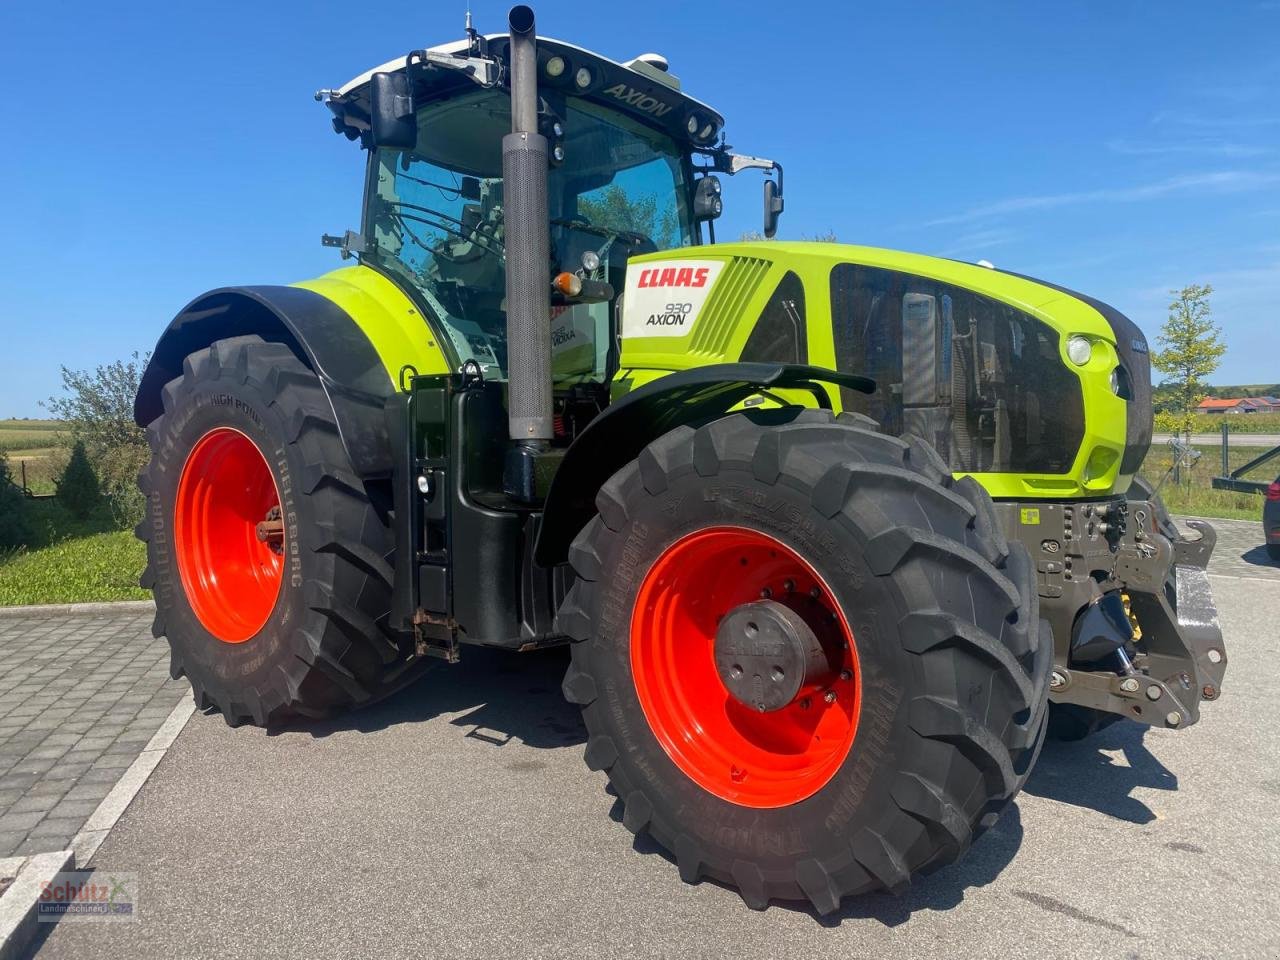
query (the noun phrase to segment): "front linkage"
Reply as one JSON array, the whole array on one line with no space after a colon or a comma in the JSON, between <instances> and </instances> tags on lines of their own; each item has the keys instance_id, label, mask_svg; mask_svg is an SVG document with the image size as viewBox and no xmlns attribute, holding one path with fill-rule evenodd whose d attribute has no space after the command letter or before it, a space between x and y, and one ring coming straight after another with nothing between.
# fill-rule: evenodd
<instances>
[{"instance_id":1,"label":"front linkage","mask_svg":"<svg viewBox=\"0 0 1280 960\"><path fill-rule=\"evenodd\" d=\"M1206 569L1217 539L1211 524L1188 521L1198 538L1185 537L1173 526L1159 500L1122 498L1073 503L999 502L1007 534L1025 544L1035 562L1043 615L1052 624L1055 640L1055 663L1050 692L1050 702L1076 709L1092 730L1121 715L1153 727L1184 728L1199 720L1199 703L1218 699L1227 659Z\"/></svg>"}]
</instances>

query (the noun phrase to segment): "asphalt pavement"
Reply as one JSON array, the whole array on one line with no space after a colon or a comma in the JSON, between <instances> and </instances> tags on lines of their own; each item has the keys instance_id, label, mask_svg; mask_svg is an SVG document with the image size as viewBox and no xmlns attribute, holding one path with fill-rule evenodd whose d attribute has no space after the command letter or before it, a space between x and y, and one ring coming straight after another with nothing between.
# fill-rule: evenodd
<instances>
[{"instance_id":1,"label":"asphalt pavement","mask_svg":"<svg viewBox=\"0 0 1280 960\"><path fill-rule=\"evenodd\" d=\"M616 799L583 763L583 726L559 693L564 653L513 655L468 649L460 666L441 668L387 703L333 722L279 731L227 727L220 717L196 714L98 852L95 866L139 875L138 923L65 923L45 929L35 945L41 960L89 957L665 957L1088 958L1280 956L1280 740L1274 728L1274 693L1280 655L1280 572L1256 555L1212 577L1231 659L1221 701L1206 705L1200 724L1183 731L1149 730L1125 721L1080 744L1048 744L1024 793L962 862L920 881L901 899L882 894L848 902L840 916L823 920L795 905L750 912L735 893L709 882L687 887L663 853L621 827ZM1242 526L1218 543L1224 562L1251 541Z\"/></svg>"}]
</instances>

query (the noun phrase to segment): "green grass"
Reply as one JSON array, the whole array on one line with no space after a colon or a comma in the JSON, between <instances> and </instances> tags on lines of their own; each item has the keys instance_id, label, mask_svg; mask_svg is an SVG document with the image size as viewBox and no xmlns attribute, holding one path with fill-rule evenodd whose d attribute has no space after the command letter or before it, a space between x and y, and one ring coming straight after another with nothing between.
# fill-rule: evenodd
<instances>
[{"instance_id":1,"label":"green grass","mask_svg":"<svg viewBox=\"0 0 1280 960\"><path fill-rule=\"evenodd\" d=\"M128 531L115 530L106 516L85 520L74 519L56 501L33 501L28 504L36 531L30 546L0 556L0 606L10 605L146 599L150 594L136 585L145 561L145 547Z\"/></svg>"},{"instance_id":2,"label":"green grass","mask_svg":"<svg viewBox=\"0 0 1280 960\"><path fill-rule=\"evenodd\" d=\"M1260 494L1216 490L1211 487L1211 478L1221 473L1221 446L1196 446L1203 456L1190 470L1184 469L1184 483L1176 486L1171 478L1165 479L1172 461L1171 451L1167 445L1154 443L1139 471L1155 485L1164 481L1159 490L1160 495L1173 514L1232 519L1260 520L1263 500ZM1230 469L1234 470L1270 448L1228 447ZM1270 473L1260 472L1247 478L1269 482L1280 475L1280 459L1262 468Z\"/></svg>"}]
</instances>

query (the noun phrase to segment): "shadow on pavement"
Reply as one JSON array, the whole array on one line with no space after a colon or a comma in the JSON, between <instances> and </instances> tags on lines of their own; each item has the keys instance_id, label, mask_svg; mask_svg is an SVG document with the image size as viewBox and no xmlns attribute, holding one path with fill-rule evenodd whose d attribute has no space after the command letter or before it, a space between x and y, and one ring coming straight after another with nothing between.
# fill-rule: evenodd
<instances>
[{"instance_id":1,"label":"shadow on pavement","mask_svg":"<svg viewBox=\"0 0 1280 960\"><path fill-rule=\"evenodd\" d=\"M1272 558L1266 545L1258 545L1243 553L1240 557L1243 561L1252 565L1280 569L1280 562Z\"/></svg>"},{"instance_id":2,"label":"shadow on pavement","mask_svg":"<svg viewBox=\"0 0 1280 960\"><path fill-rule=\"evenodd\" d=\"M569 662L567 647L521 654L479 647L464 648L462 662L451 666L440 664L429 669L423 677L387 699L360 710L324 720L300 720L268 729L269 736L301 732L320 738L342 731L370 732L402 724L417 723L444 714L461 714L449 722L467 730L466 735L500 746L513 739L535 748L558 748L585 743L586 735L578 708L565 701L559 688Z\"/></svg>"},{"instance_id":3,"label":"shadow on pavement","mask_svg":"<svg viewBox=\"0 0 1280 960\"><path fill-rule=\"evenodd\" d=\"M323 721L303 721L267 731L270 736L299 731L321 738L342 731L374 731L401 724L416 723L444 714L459 714L449 722L465 730L465 734L500 747L514 739L536 748L553 749L582 744L586 738L578 709L564 701L559 686L569 659L565 649L519 654L482 648L468 648L460 665L431 669L422 679L387 700L357 712ZM1177 777L1149 752L1144 743L1147 727L1124 721L1075 743L1047 742L1024 791L1032 795L1094 810L1123 821L1142 825L1154 819L1153 811L1129 793L1136 787L1177 790ZM892 928L907 921L918 911L948 911L964 901L966 890L990 884L1015 857L1023 841L1023 830L1019 808L1015 802L958 862L916 881L905 895L871 894L848 901L839 913L821 918L805 903L775 903L773 907L807 913L824 926L837 926L847 920L874 920ZM637 852L674 859L645 834L633 840ZM621 823L622 804L616 801L609 815ZM1102 751L1120 751L1127 766Z\"/></svg>"},{"instance_id":4,"label":"shadow on pavement","mask_svg":"<svg viewBox=\"0 0 1280 960\"><path fill-rule=\"evenodd\" d=\"M1029 794L1093 810L1126 822L1145 824L1155 819L1155 815L1145 803L1129 795L1134 788L1141 787L1172 791L1178 788L1178 778L1148 750L1144 742L1148 727L1126 720L1112 725L1084 740L1073 742L1046 742L1037 764L1024 789ZM1126 763L1121 763L1103 750L1120 751Z\"/></svg>"},{"instance_id":5,"label":"shadow on pavement","mask_svg":"<svg viewBox=\"0 0 1280 960\"><path fill-rule=\"evenodd\" d=\"M875 920L890 927L905 923L916 911L946 911L958 906L964 899L965 891L991 883L1013 859L1021 845L1024 833L1016 801L1006 809L997 823L980 837L962 857L960 861L914 881L908 892L899 898L886 893L867 894L845 902L839 912L826 916L819 915L806 901L771 901L769 909L781 909L807 914L824 927L837 927L847 920ZM675 858L645 833L634 838L633 847L639 854L660 856L676 869ZM621 825L623 806L610 785L605 790L616 799L610 811L610 818ZM711 878L699 882L725 886Z\"/></svg>"}]
</instances>

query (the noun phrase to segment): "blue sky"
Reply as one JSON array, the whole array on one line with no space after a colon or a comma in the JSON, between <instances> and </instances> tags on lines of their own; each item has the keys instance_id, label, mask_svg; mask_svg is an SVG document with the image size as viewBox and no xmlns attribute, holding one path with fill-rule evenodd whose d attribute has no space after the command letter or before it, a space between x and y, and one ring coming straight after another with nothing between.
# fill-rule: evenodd
<instances>
[{"instance_id":1,"label":"blue sky","mask_svg":"<svg viewBox=\"0 0 1280 960\"><path fill-rule=\"evenodd\" d=\"M649 49L665 53L688 91L724 112L730 140L740 151L774 157L786 166L787 208L779 234L790 237L833 230L844 240L994 263L1085 291L1118 306L1154 336L1173 286L1209 281L1229 348L1217 382L1280 382L1280 56L1280 0L1204 3L823 3L753 5L740 2L605 4L546 0L536 5L541 30L622 60ZM175 311L200 291L227 284L286 282L318 274L339 264L318 236L357 225L363 162L359 148L329 131L328 114L310 95L411 49L460 37L465 2L240 2L194 4L130 2L7 4L0 14L0 82L10 92L6 150L0 151L0 221L6 248L0 263L0 416L40 415L36 401L56 391L58 363L85 368L149 348ZM759 224L760 177L749 172L728 185L721 235L733 237ZM472 6L478 29L500 31L507 4L476 1Z\"/></svg>"}]
</instances>

